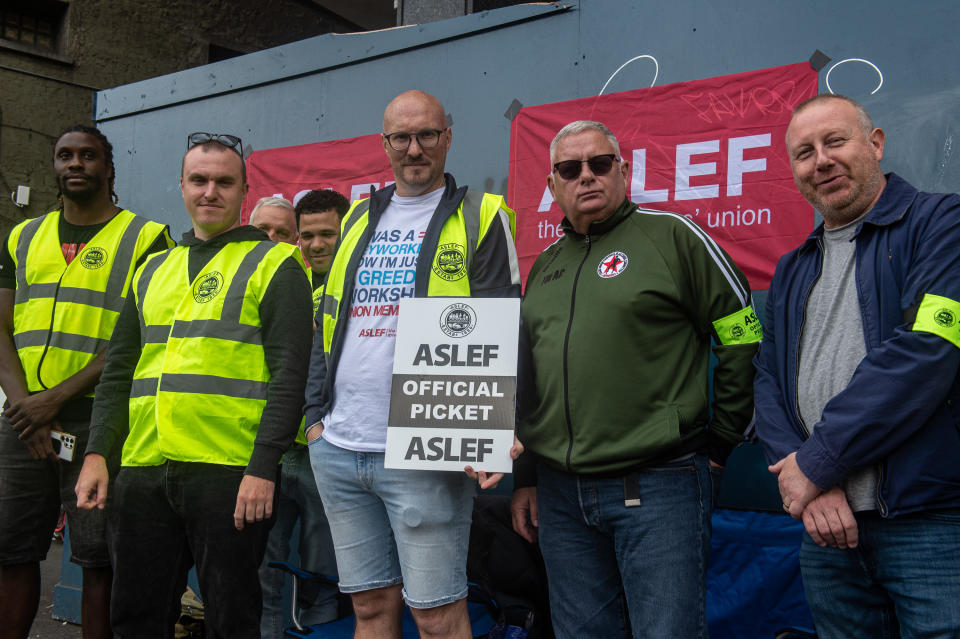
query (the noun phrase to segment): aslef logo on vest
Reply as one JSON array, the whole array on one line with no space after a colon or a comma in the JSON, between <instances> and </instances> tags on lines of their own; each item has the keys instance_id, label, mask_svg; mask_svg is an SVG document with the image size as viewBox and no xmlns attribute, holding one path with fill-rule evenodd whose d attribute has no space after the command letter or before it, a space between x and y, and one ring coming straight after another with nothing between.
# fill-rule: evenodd
<instances>
[{"instance_id":1,"label":"aslef logo on vest","mask_svg":"<svg viewBox=\"0 0 960 639\"><path fill-rule=\"evenodd\" d=\"M101 268L106 262L108 258L108 253L104 248L93 246L88 246L82 250L79 256L80 264L85 268L93 270Z\"/></svg>"},{"instance_id":2,"label":"aslef logo on vest","mask_svg":"<svg viewBox=\"0 0 960 639\"><path fill-rule=\"evenodd\" d=\"M618 251L614 251L602 258L597 268L597 273L599 277L606 279L614 277L622 273L628 265L628 257L625 253Z\"/></svg>"},{"instance_id":3,"label":"aslef logo on vest","mask_svg":"<svg viewBox=\"0 0 960 639\"><path fill-rule=\"evenodd\" d=\"M193 296L197 303L206 303L213 299L221 291L223 283L223 277L220 272L214 271L198 278L193 288Z\"/></svg>"},{"instance_id":4,"label":"aslef logo on vest","mask_svg":"<svg viewBox=\"0 0 960 639\"><path fill-rule=\"evenodd\" d=\"M463 247L459 244L455 243L449 243L440 245L437 252L435 262L432 270L439 277L447 281L452 281L461 279L465 274L465 260Z\"/></svg>"},{"instance_id":5,"label":"aslef logo on vest","mask_svg":"<svg viewBox=\"0 0 960 639\"><path fill-rule=\"evenodd\" d=\"M440 327L443 333L451 337L458 338L466 336L473 331L476 325L476 312L469 305L462 303L455 303L444 308L440 315Z\"/></svg>"}]
</instances>

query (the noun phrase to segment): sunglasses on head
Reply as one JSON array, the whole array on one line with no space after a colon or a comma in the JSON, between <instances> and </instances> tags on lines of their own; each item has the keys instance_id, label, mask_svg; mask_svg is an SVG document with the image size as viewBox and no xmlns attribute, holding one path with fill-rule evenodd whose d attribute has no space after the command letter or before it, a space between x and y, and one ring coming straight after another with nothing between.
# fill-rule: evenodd
<instances>
[{"instance_id":1,"label":"sunglasses on head","mask_svg":"<svg viewBox=\"0 0 960 639\"><path fill-rule=\"evenodd\" d=\"M236 136L227 134L213 134L205 132L195 132L188 135L188 149L210 142L216 142L239 153L243 158L243 151L242 142L240 138Z\"/></svg>"},{"instance_id":2,"label":"sunglasses on head","mask_svg":"<svg viewBox=\"0 0 960 639\"><path fill-rule=\"evenodd\" d=\"M614 163L619 161L615 154L605 154L592 157L586 160L567 160L555 163L552 170L561 178L565 180L572 180L578 178L581 174L582 170L582 166L585 162L592 173L596 176L604 176L608 174L613 167Z\"/></svg>"}]
</instances>

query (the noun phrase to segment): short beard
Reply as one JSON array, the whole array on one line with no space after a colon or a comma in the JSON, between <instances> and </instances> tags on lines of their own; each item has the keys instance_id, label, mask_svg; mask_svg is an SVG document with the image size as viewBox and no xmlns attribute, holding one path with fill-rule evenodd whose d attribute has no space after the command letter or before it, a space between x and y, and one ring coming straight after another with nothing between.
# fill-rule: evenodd
<instances>
[{"instance_id":1,"label":"short beard","mask_svg":"<svg viewBox=\"0 0 960 639\"><path fill-rule=\"evenodd\" d=\"M858 184L856 188L851 191L850 195L841 202L834 205L828 205L821 200L813 203L815 209L820 212L824 219L830 222L832 228L845 225L857 219L866 213L866 209L853 210L849 208L860 200L865 191L874 195L883 189L882 179L884 173L878 172L866 183Z\"/></svg>"},{"instance_id":2,"label":"short beard","mask_svg":"<svg viewBox=\"0 0 960 639\"><path fill-rule=\"evenodd\" d=\"M58 186L62 197L78 205L85 205L90 203L97 199L103 189L103 183L98 181L91 182L89 187L80 189L68 189L65 185L65 179Z\"/></svg>"}]
</instances>

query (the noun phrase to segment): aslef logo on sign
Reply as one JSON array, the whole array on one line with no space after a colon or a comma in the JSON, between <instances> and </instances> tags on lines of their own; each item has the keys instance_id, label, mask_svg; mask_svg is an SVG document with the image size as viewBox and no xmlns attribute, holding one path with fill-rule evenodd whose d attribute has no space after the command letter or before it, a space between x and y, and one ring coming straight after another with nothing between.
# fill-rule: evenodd
<instances>
[{"instance_id":1,"label":"aslef logo on sign","mask_svg":"<svg viewBox=\"0 0 960 639\"><path fill-rule=\"evenodd\" d=\"M476 313L473 308L466 304L462 303L455 303L444 308L440 315L440 328L446 335L456 338L464 337L473 331L476 325Z\"/></svg>"}]
</instances>

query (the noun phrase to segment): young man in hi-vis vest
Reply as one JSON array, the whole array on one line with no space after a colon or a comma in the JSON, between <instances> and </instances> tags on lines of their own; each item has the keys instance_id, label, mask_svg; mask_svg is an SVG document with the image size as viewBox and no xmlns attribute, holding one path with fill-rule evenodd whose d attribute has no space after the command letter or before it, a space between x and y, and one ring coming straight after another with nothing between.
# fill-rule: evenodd
<instances>
[{"instance_id":1,"label":"young man in hi-vis vest","mask_svg":"<svg viewBox=\"0 0 960 639\"><path fill-rule=\"evenodd\" d=\"M150 254L173 246L168 229L116 205L112 145L98 129L80 124L65 131L55 142L53 165L61 200L57 211L19 223L0 246L0 383L8 399L0 423L0 617L3 636L26 637L37 610L40 591L40 562L46 555L62 504L68 515L72 561L82 567L81 617L85 637L109 637L110 562L105 539L105 512L78 511L72 493L82 462L82 451L88 436L94 389L103 367L104 352L136 267Z\"/></svg>"},{"instance_id":2,"label":"young man in hi-vis vest","mask_svg":"<svg viewBox=\"0 0 960 639\"><path fill-rule=\"evenodd\" d=\"M172 636L189 567L195 564L205 608L205 629L212 636L259 637L261 594L258 572L274 510L280 457L292 442L298 425L312 329L310 288L296 245L272 243L260 229L240 225L240 207L247 190L241 140L229 134L191 133L181 172L181 191L193 226L176 249L154 256L139 269L112 338L94 412L83 471L76 487L80 507L102 507L106 491L107 468L104 461L122 445L121 469L113 487L115 511L111 517L111 550L115 572L111 617L114 632L121 637Z\"/></svg>"}]
</instances>

